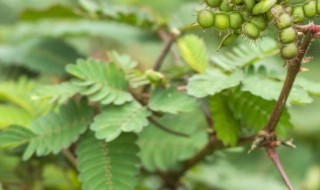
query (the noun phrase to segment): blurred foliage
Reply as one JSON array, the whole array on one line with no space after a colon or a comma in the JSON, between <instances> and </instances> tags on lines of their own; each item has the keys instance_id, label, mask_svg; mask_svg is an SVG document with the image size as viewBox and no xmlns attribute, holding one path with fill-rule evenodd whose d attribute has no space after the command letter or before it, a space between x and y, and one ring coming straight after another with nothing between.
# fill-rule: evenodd
<instances>
[{"instance_id":1,"label":"blurred foliage","mask_svg":"<svg viewBox=\"0 0 320 190\"><path fill-rule=\"evenodd\" d=\"M277 43L269 38L258 40L255 44L239 39L234 46L217 51L221 37L218 31L205 31L193 26L199 0L91 0L0 0L0 139L0 146L11 145L15 149L5 149L0 151L0 189L12 190L27 189L69 190L90 189L96 182L103 183L111 182L101 177L89 178L97 174L86 170L91 167L98 167L100 174L106 174L103 168L115 166L114 175L118 175L122 179L130 179L129 185L118 181L111 181L130 190L134 184L138 190L153 190L161 187L161 180L152 174L156 171L176 170L182 167L183 162L200 150L207 142L205 119L194 97L204 97L201 101L210 104L212 116L217 119L218 138L226 144L236 146L237 138L254 134L260 129L267 119L279 91L285 71L277 50ZM315 96L320 94L319 61L320 41L315 41L311 47L309 54L314 59L303 66L311 70L301 74L280 124L278 134L293 137L298 147L294 151L280 147L279 153L285 168L297 189L310 190L320 190L320 116L320 98ZM189 171L182 181L190 189L200 190L209 189L243 190L247 189L276 190L285 188L279 175L262 149L247 155L248 146L240 146L218 151ZM151 98L147 109L136 102L126 103L134 100L127 89L139 91L142 85L152 83L146 71L152 67L163 46L157 32L162 29L167 30L177 29L188 34L179 39L166 59L160 74L173 87L186 84L186 78L191 77L187 86L188 96L171 88L165 89L163 85L158 88L152 88ZM64 128L78 124L77 117L90 115L86 104L75 112L68 102L70 98L79 100L79 94L86 96L93 108L101 107L102 113L96 117L90 127L85 127L93 118L84 121L78 130L68 130L66 134ZM81 142L76 152L79 157L79 171L68 161L60 150L69 146L74 151L73 143ZM157 121L173 130L191 135L190 138L177 137L162 130L146 120L151 113ZM113 158L130 158L128 163L122 159L109 165L102 162L107 150ZM137 180L134 176L138 173L136 154L140 157L144 170ZM28 146L30 160L25 162L20 159ZM126 133L133 131L139 133L137 143L140 147L140 153L134 144L137 136ZM117 173L124 165L130 168L127 174ZM95 131L100 140L93 137L93 133L84 132L91 129ZM118 148L127 148L128 152L118 152ZM122 125L129 118L132 125ZM112 130L112 134L105 135L106 130ZM30 156L35 152L36 156L48 155L46 157ZM98 60L96 65L92 64L94 58ZM69 109L58 111L61 106ZM53 144L42 143L47 139ZM114 142L106 142L119 136ZM112 102L121 106L108 105ZM134 112L139 117L131 117ZM90 157L86 158L86 153L90 153ZM56 155L49 155L53 151ZM113 115L116 119L107 115ZM268 34L273 35L271 30Z\"/></svg>"}]
</instances>

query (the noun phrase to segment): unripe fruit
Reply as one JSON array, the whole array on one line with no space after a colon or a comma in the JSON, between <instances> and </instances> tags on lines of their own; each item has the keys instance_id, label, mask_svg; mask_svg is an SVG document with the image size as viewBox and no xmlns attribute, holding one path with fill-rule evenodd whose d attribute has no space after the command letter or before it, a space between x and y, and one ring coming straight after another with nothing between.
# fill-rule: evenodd
<instances>
[{"instance_id":1,"label":"unripe fruit","mask_svg":"<svg viewBox=\"0 0 320 190\"><path fill-rule=\"evenodd\" d=\"M232 3L236 5L243 3L243 0L231 0Z\"/></svg>"},{"instance_id":2,"label":"unripe fruit","mask_svg":"<svg viewBox=\"0 0 320 190\"><path fill-rule=\"evenodd\" d=\"M247 10L252 10L252 9L254 6L256 2L254 1L256 0L244 0L244 3Z\"/></svg>"},{"instance_id":3,"label":"unripe fruit","mask_svg":"<svg viewBox=\"0 0 320 190\"><path fill-rule=\"evenodd\" d=\"M289 43L291 44L287 44L282 47L281 48L280 52L282 57L285 59L289 60L295 58L297 56L298 52L298 48L296 44L294 43Z\"/></svg>"},{"instance_id":4,"label":"unripe fruit","mask_svg":"<svg viewBox=\"0 0 320 190\"><path fill-rule=\"evenodd\" d=\"M203 28L208 28L213 27L215 18L214 17L214 13L208 10L202 10L198 12L197 16L197 20L200 26L205 27Z\"/></svg>"},{"instance_id":5,"label":"unripe fruit","mask_svg":"<svg viewBox=\"0 0 320 190\"><path fill-rule=\"evenodd\" d=\"M304 20L305 16L303 8L301 5L300 5L293 7L292 14L294 21L295 22L300 22Z\"/></svg>"},{"instance_id":6,"label":"unripe fruit","mask_svg":"<svg viewBox=\"0 0 320 190\"><path fill-rule=\"evenodd\" d=\"M252 23L245 23L243 26L243 31L245 35L249 38L254 40L258 38L260 35L260 31L258 27Z\"/></svg>"},{"instance_id":7,"label":"unripe fruit","mask_svg":"<svg viewBox=\"0 0 320 190\"><path fill-rule=\"evenodd\" d=\"M244 21L244 20L241 14L237 12L232 12L234 13L229 14L229 18L230 26L232 29L239 29L243 23Z\"/></svg>"},{"instance_id":8,"label":"unripe fruit","mask_svg":"<svg viewBox=\"0 0 320 190\"><path fill-rule=\"evenodd\" d=\"M306 2L303 6L304 13L306 17L310 18L316 16L317 12L316 7L317 9L316 4L316 2L314 1L308 1L310 2Z\"/></svg>"},{"instance_id":9,"label":"unripe fruit","mask_svg":"<svg viewBox=\"0 0 320 190\"><path fill-rule=\"evenodd\" d=\"M253 8L252 13L254 15L262 14L267 12L276 4L277 0L261 0L260 2L256 4Z\"/></svg>"},{"instance_id":10,"label":"unripe fruit","mask_svg":"<svg viewBox=\"0 0 320 190\"><path fill-rule=\"evenodd\" d=\"M294 42L296 39L296 32L294 28L292 27L288 27L290 28L287 28L283 30L280 31L279 36L281 43L286 44Z\"/></svg>"},{"instance_id":11,"label":"unripe fruit","mask_svg":"<svg viewBox=\"0 0 320 190\"><path fill-rule=\"evenodd\" d=\"M215 18L214 27L220 30L224 30L229 28L229 18L227 14L221 13L217 13L215 16Z\"/></svg>"},{"instance_id":12,"label":"unripe fruit","mask_svg":"<svg viewBox=\"0 0 320 190\"><path fill-rule=\"evenodd\" d=\"M251 18L250 23L253 23L255 25L262 31L266 29L268 24L264 16L262 15L258 15L260 16L254 16Z\"/></svg>"},{"instance_id":13,"label":"unripe fruit","mask_svg":"<svg viewBox=\"0 0 320 190\"><path fill-rule=\"evenodd\" d=\"M222 1L223 0L206 0L206 4L211 7L216 7L220 6L220 5Z\"/></svg>"},{"instance_id":14,"label":"unripe fruit","mask_svg":"<svg viewBox=\"0 0 320 190\"><path fill-rule=\"evenodd\" d=\"M279 29L283 29L289 27L293 25L293 21L292 17L288 14L286 13L284 13L280 15L279 18L276 19L276 24L278 28Z\"/></svg>"},{"instance_id":15,"label":"unripe fruit","mask_svg":"<svg viewBox=\"0 0 320 190\"><path fill-rule=\"evenodd\" d=\"M231 44L236 41L237 37L238 39L239 34L234 33L230 33L224 37L220 43L220 46L219 44L218 50L225 46L227 46Z\"/></svg>"},{"instance_id":16,"label":"unripe fruit","mask_svg":"<svg viewBox=\"0 0 320 190\"><path fill-rule=\"evenodd\" d=\"M221 11L225 12L229 12L233 10L233 5L229 4L229 1L226 0L222 1L222 2L219 7Z\"/></svg>"}]
</instances>

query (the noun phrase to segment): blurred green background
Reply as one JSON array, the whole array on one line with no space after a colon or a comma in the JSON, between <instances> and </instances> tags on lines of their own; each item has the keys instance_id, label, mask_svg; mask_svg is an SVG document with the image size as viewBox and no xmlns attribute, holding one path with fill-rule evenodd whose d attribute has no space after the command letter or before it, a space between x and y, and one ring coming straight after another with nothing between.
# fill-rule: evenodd
<instances>
[{"instance_id":1,"label":"blurred green background","mask_svg":"<svg viewBox=\"0 0 320 190\"><path fill-rule=\"evenodd\" d=\"M37 77L45 84L59 80L57 76L64 76L64 65L80 57L102 57L106 51L114 50L130 55L141 64L142 68L148 68L153 64L161 49L163 44L152 27L141 27L124 23L120 23L107 19L101 20L92 15L79 16L68 10L78 11L80 5L87 7L89 11L95 7L90 6L90 1L64 0L0 0L0 81L4 81L10 78L18 78L24 75L31 77ZM190 184L191 190L196 183L198 189L207 189L206 185L214 189L237 190L281 190L285 188L277 171L263 150L259 150L247 155L248 147L240 147L217 152L208 159L206 163L190 171L184 179L185 183ZM320 190L320 98L316 98L312 104L302 106L292 105L289 109L294 127L289 136L293 138L297 146L295 150L280 147L279 152L285 168L296 187L303 190ZM126 9L135 9L142 14L141 19L148 19L144 12L153 16L160 23L169 23L169 27L176 28L194 23L197 8L201 2L196 0L97 0L99 3ZM57 168L54 163L47 165L40 181L44 181L44 189L80 189L74 171ZM17 181L29 174L21 173L17 176L15 171L19 158L0 152L0 182L7 181ZM314 41L308 55L313 57L312 61L304 65L310 71L300 74L309 79L320 83L320 41ZM205 32L201 29L195 29L190 31L205 39L210 54L214 57L220 38L219 32ZM140 189L155 189L160 182L152 177L145 177ZM169 55L165 65L180 64L173 55ZM278 69L285 71L280 61L266 64L275 64ZM45 48L54 50L47 54ZM268 35L274 35L271 31Z\"/></svg>"}]
</instances>

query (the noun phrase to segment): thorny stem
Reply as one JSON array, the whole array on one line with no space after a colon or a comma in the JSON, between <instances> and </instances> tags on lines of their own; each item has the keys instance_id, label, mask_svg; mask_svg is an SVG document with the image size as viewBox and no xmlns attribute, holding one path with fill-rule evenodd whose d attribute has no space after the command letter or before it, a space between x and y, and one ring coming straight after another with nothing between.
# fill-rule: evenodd
<instances>
[{"instance_id":1,"label":"thorny stem","mask_svg":"<svg viewBox=\"0 0 320 190\"><path fill-rule=\"evenodd\" d=\"M281 163L278 155L275 149L276 148L269 148L269 147L266 149L270 158L276 166L284 181L289 190L294 190L293 186L290 181Z\"/></svg>"},{"instance_id":2,"label":"thorny stem","mask_svg":"<svg viewBox=\"0 0 320 190\"><path fill-rule=\"evenodd\" d=\"M302 44L301 42L300 50L298 56L294 59L288 62L288 66L286 78L284 84L277 102L274 108L271 116L269 120L264 129L264 130L269 132L270 133L274 131L279 120L284 109L289 95L296 77L300 70L302 61L312 40L312 36L308 33L304 38Z\"/></svg>"}]
</instances>

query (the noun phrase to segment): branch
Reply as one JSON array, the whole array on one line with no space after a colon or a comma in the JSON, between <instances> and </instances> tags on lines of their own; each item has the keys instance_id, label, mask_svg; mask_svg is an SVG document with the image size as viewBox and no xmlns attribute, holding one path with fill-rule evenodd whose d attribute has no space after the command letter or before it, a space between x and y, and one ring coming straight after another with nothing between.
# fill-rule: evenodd
<instances>
[{"instance_id":1,"label":"branch","mask_svg":"<svg viewBox=\"0 0 320 190\"><path fill-rule=\"evenodd\" d=\"M175 34L171 33L169 34L166 32L162 30L159 31L159 36L165 41L165 45L160 53L160 54L155 63L153 67L154 72L155 71L159 71L161 68L163 62L166 57L170 51L171 48L176 39L179 35L180 34ZM149 91L150 87L150 85L147 85L143 88L142 93L145 93Z\"/></svg>"},{"instance_id":2,"label":"branch","mask_svg":"<svg viewBox=\"0 0 320 190\"><path fill-rule=\"evenodd\" d=\"M269 148L268 146L267 151L270 158L273 162L277 168L283 179L285 183L289 190L294 190L293 186L290 181L281 163L278 155L275 149L273 148Z\"/></svg>"},{"instance_id":3,"label":"branch","mask_svg":"<svg viewBox=\"0 0 320 190\"><path fill-rule=\"evenodd\" d=\"M61 151L73 167L77 169L77 161L75 157L70 150L66 149L62 149L62 151Z\"/></svg>"},{"instance_id":4,"label":"branch","mask_svg":"<svg viewBox=\"0 0 320 190\"><path fill-rule=\"evenodd\" d=\"M266 131L270 133L274 132L277 124L281 116L286 104L288 97L293 86L294 80L295 82L296 77L300 70L302 61L305 55L312 40L312 36L310 34L306 34L301 44L298 56L294 59L289 61L288 64L287 74L285 80L284 84L277 102L274 108L271 116L269 120L264 129Z\"/></svg>"},{"instance_id":5,"label":"branch","mask_svg":"<svg viewBox=\"0 0 320 190\"><path fill-rule=\"evenodd\" d=\"M164 131L173 135L174 135L182 137L189 138L190 136L190 135L183 133L172 130L164 126L153 118L152 117L148 117L148 120L158 128Z\"/></svg>"}]
</instances>

